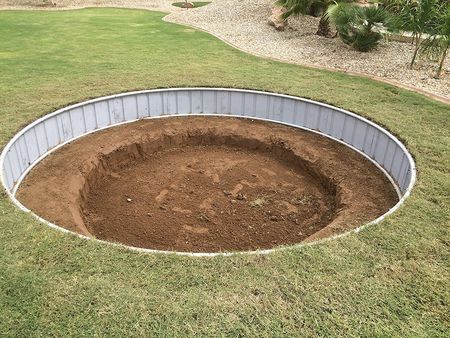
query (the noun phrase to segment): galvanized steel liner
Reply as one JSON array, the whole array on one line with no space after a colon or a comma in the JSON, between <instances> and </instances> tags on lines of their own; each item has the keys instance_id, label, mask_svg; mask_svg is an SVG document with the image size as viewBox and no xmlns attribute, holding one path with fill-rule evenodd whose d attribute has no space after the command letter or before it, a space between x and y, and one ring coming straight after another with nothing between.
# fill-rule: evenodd
<instances>
[{"instance_id":1,"label":"galvanized steel liner","mask_svg":"<svg viewBox=\"0 0 450 338\"><path fill-rule=\"evenodd\" d=\"M385 170L396 184L402 196L412 189L415 178L415 167L413 159L404 146L390 133L373 123L353 113L324 104L300 98L284 95L247 90L215 88L179 88L151 90L121 94L92 100L61 109L34 122L19 132L7 145L3 151L0 160L2 182L11 196L28 170L47 154L58 146L88 133L111 126L144 118L186 114L230 115L262 119L291 125L315 131L341 141L365 154Z\"/></svg>"}]
</instances>

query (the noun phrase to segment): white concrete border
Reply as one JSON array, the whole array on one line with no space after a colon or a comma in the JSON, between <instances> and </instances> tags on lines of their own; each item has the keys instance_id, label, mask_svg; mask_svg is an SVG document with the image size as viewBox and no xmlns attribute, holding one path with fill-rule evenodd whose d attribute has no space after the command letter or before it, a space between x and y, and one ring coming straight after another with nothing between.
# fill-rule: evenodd
<instances>
[{"instance_id":1,"label":"white concrete border","mask_svg":"<svg viewBox=\"0 0 450 338\"><path fill-rule=\"evenodd\" d=\"M278 123L311 131L322 135L344 144L363 155L375 164L389 179L396 189L399 196L399 202L386 213L373 221L342 234L314 242L304 243L265 250L238 252L199 253L164 251L132 247L96 239L94 240L142 252L186 255L191 256L210 256L240 254L265 254L278 250L317 243L340 237L352 232L358 232L368 225L378 223L399 208L412 190L416 177L415 163L405 146L393 135L374 123L354 113L325 104L301 98L286 95L250 90L222 88L172 88L149 90L118 94L91 100L60 109L37 120L23 129L13 137L3 150L0 156L1 181L12 201L22 210L30 213L39 220L53 228L88 239L92 238L72 232L48 221L31 212L15 198L16 191L26 174L45 157L69 142L93 132L145 118L200 115L205 116L230 116L255 119Z\"/></svg>"}]
</instances>

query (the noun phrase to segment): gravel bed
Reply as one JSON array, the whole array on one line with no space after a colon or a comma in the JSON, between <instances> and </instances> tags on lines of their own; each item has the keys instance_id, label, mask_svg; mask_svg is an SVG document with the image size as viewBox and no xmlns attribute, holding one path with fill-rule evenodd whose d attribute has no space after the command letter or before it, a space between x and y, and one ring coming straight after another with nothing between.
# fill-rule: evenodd
<instances>
[{"instance_id":1,"label":"gravel bed","mask_svg":"<svg viewBox=\"0 0 450 338\"><path fill-rule=\"evenodd\" d=\"M183 10L182 9L171 5L171 4L180 0L0 0L0 8L14 9L16 8L20 9L24 8L31 9L46 9L44 10L53 9L69 9L87 7L113 7L136 8L148 9L166 12L175 12Z\"/></svg>"},{"instance_id":2,"label":"gravel bed","mask_svg":"<svg viewBox=\"0 0 450 338\"><path fill-rule=\"evenodd\" d=\"M43 6L43 0L0 0L0 8L25 8L60 9L98 6L140 8L170 12L166 19L170 22L190 25L204 30L247 52L262 56L305 65L330 68L348 72L360 73L394 82L407 87L412 87L450 100L450 54L445 61L446 73L442 79L433 79L437 65L421 59L412 71L408 67L414 48L411 44L392 41L388 43L383 41L375 51L363 53L352 50L337 38L331 39L320 37L315 34L319 18L304 16L290 19L288 28L283 32L279 32L267 24L274 0L215 0L210 4L201 8L186 10L170 5L176 0L54 0L57 7Z\"/></svg>"},{"instance_id":3,"label":"gravel bed","mask_svg":"<svg viewBox=\"0 0 450 338\"><path fill-rule=\"evenodd\" d=\"M414 70L408 70L409 61L413 52L413 47L410 43L392 42L382 42L376 50L368 53L363 53L352 50L337 38L332 39L320 37L315 34L319 18L303 16L289 20L289 28L280 33L266 23L270 13L274 0L215 0L210 5L191 11L185 11L171 14L167 17L167 21L191 25L207 31L248 52L263 56L306 65L325 67L352 72L363 73L368 75L382 78L408 86L417 88L445 98L450 99L450 56L446 60L446 73L443 79L433 79L437 64L422 60L417 64Z\"/></svg>"}]
</instances>

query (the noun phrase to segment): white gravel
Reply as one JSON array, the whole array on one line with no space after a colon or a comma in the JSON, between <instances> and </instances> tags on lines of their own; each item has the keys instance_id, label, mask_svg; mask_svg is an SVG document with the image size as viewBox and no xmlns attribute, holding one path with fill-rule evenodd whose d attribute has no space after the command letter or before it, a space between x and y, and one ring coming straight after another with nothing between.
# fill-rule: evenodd
<instances>
[{"instance_id":1,"label":"white gravel","mask_svg":"<svg viewBox=\"0 0 450 338\"><path fill-rule=\"evenodd\" d=\"M88 7L113 7L136 8L148 9L153 10L167 12L176 12L182 9L171 5L172 3L181 1L183 0L0 0L0 8L13 9L29 8L30 9L68 9ZM52 1L56 6L52 8L51 3Z\"/></svg>"},{"instance_id":2,"label":"white gravel","mask_svg":"<svg viewBox=\"0 0 450 338\"><path fill-rule=\"evenodd\" d=\"M446 67L447 71L443 79L433 79L437 64L421 61L413 71L408 69L409 62L414 48L408 43L392 42L382 42L376 50L368 53L362 53L350 49L337 38L333 39L320 37L315 34L319 19L308 16L302 16L298 18L289 20L289 29L280 33L266 23L274 0L215 0L212 4L201 8L171 14L167 17L167 21L191 25L203 29L248 52L263 56L300 64L331 68L345 71L361 73L390 80L408 86L416 88L450 99L450 56L446 60Z\"/></svg>"},{"instance_id":3,"label":"white gravel","mask_svg":"<svg viewBox=\"0 0 450 338\"><path fill-rule=\"evenodd\" d=\"M193 26L209 32L242 50L261 56L310 66L330 68L343 71L364 74L421 90L450 100L450 56L447 57L445 65L446 73L442 79L433 79L437 64L421 60L412 71L408 67L413 50L411 44L396 42L382 42L376 50L368 53L362 53L350 49L337 38L331 39L320 37L315 34L319 18L303 16L289 20L289 28L280 33L266 23L270 13L274 0L215 0L209 5L196 9L184 10L170 5L176 0L53 0L57 5L56 9L98 6L144 8L172 13L166 17L167 21ZM0 8L36 8L36 4L42 4L42 0L0 0Z\"/></svg>"}]
</instances>

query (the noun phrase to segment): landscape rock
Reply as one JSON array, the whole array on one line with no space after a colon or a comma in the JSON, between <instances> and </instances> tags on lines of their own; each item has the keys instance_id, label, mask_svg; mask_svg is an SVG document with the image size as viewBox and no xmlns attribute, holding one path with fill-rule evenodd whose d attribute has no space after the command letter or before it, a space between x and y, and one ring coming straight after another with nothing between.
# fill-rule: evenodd
<instances>
[{"instance_id":1,"label":"landscape rock","mask_svg":"<svg viewBox=\"0 0 450 338\"><path fill-rule=\"evenodd\" d=\"M271 15L268 20L269 25L273 26L276 30L280 31L284 31L287 25L287 20L283 18L283 14L286 13L286 8L278 6L272 9L272 11Z\"/></svg>"}]
</instances>

